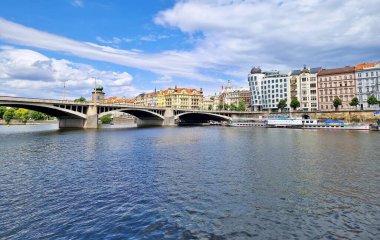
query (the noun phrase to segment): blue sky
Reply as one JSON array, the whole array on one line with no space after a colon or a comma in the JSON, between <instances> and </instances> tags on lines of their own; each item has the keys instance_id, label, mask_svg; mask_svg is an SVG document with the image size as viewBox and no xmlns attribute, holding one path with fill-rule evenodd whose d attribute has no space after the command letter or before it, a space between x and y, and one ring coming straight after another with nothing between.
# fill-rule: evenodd
<instances>
[{"instance_id":1,"label":"blue sky","mask_svg":"<svg viewBox=\"0 0 380 240\"><path fill-rule=\"evenodd\" d=\"M288 1L270 0L266 1L252 0L134 0L126 1L66 0L55 1L36 0L1 0L0 5L0 95L10 95L32 97L61 98L64 80L70 98L81 96L89 97L94 77L103 84L107 95L132 97L140 93L175 86L201 88L208 94L217 93L229 78L235 87L247 87L246 76L252 66L260 66L265 69L279 69L285 72L295 68L301 68L303 64L328 68L351 65L367 61L378 61L380 49L380 17L378 0L368 0L365 5L355 0L340 1L336 0L296 0Z\"/></svg>"}]
</instances>

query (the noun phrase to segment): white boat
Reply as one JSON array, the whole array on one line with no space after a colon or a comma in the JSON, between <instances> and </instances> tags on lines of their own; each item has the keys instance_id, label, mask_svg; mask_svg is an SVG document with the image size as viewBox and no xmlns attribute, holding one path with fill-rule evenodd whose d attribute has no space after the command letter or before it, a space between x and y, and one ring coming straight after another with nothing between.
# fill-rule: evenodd
<instances>
[{"instance_id":1,"label":"white boat","mask_svg":"<svg viewBox=\"0 0 380 240\"><path fill-rule=\"evenodd\" d=\"M305 120L305 122L302 126L303 129L322 129L351 130L370 130L370 126L361 124L362 125L344 123L343 121L337 120L328 120L324 122L320 122L317 120L315 124L315 122L311 124L305 123L309 120Z\"/></svg>"},{"instance_id":2,"label":"white boat","mask_svg":"<svg viewBox=\"0 0 380 240\"><path fill-rule=\"evenodd\" d=\"M367 125L357 125L344 123L343 121L337 120L328 120L324 122L322 122L316 119L293 118L287 117L281 117L283 118L278 118L268 119L268 127L283 127L290 128L313 129L326 129L349 130L369 130L371 126Z\"/></svg>"},{"instance_id":3,"label":"white boat","mask_svg":"<svg viewBox=\"0 0 380 240\"><path fill-rule=\"evenodd\" d=\"M257 127L264 128L267 126L266 122L267 121L262 119L244 118L240 118L238 119L234 119L230 121L229 121L227 125L233 127Z\"/></svg>"}]
</instances>

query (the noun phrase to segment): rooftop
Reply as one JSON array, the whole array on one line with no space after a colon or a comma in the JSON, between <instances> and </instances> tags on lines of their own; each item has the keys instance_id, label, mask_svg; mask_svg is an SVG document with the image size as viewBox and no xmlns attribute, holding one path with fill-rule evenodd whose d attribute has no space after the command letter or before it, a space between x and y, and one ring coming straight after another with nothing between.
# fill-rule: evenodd
<instances>
[{"instance_id":1,"label":"rooftop","mask_svg":"<svg viewBox=\"0 0 380 240\"><path fill-rule=\"evenodd\" d=\"M350 73L354 73L355 69L356 68L351 66L347 66L342 68L328 69L323 69L318 72L318 76L332 75L341 74Z\"/></svg>"}]
</instances>

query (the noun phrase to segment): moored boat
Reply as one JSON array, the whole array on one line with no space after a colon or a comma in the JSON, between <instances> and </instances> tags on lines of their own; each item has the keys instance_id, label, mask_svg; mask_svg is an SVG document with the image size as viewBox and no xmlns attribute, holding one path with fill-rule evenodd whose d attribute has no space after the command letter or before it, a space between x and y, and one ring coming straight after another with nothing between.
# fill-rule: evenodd
<instances>
[{"instance_id":1,"label":"moored boat","mask_svg":"<svg viewBox=\"0 0 380 240\"><path fill-rule=\"evenodd\" d=\"M264 128L267 126L266 121L267 120L262 119L244 118L240 118L238 119L234 119L228 122L227 126L236 127L255 127Z\"/></svg>"}]
</instances>

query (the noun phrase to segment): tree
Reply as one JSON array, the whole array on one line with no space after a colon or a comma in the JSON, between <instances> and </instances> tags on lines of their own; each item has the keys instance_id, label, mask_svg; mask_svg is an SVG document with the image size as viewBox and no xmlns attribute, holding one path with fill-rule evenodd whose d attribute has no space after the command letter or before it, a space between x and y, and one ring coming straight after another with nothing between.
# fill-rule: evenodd
<instances>
[{"instance_id":1,"label":"tree","mask_svg":"<svg viewBox=\"0 0 380 240\"><path fill-rule=\"evenodd\" d=\"M102 116L100 119L102 124L109 124L111 123L113 119L112 120L112 115L110 114L109 114Z\"/></svg>"},{"instance_id":2,"label":"tree","mask_svg":"<svg viewBox=\"0 0 380 240\"><path fill-rule=\"evenodd\" d=\"M212 104L208 105L208 110L212 110L212 105L210 105Z\"/></svg>"},{"instance_id":3,"label":"tree","mask_svg":"<svg viewBox=\"0 0 380 240\"><path fill-rule=\"evenodd\" d=\"M229 110L232 111L237 111L238 109L236 105L232 103L231 103L229 107Z\"/></svg>"},{"instance_id":4,"label":"tree","mask_svg":"<svg viewBox=\"0 0 380 240\"><path fill-rule=\"evenodd\" d=\"M29 117L29 110L22 108L17 109L14 113L14 118L18 119L19 120L24 123L26 123L28 121Z\"/></svg>"},{"instance_id":5,"label":"tree","mask_svg":"<svg viewBox=\"0 0 380 240\"><path fill-rule=\"evenodd\" d=\"M4 112L3 118L6 122L8 125L10 121L14 118L14 114L15 110L14 108L8 108L5 113Z\"/></svg>"},{"instance_id":6,"label":"tree","mask_svg":"<svg viewBox=\"0 0 380 240\"><path fill-rule=\"evenodd\" d=\"M367 103L370 105L374 105L378 103L378 102L377 98L373 95L372 96L368 98Z\"/></svg>"},{"instance_id":7,"label":"tree","mask_svg":"<svg viewBox=\"0 0 380 240\"><path fill-rule=\"evenodd\" d=\"M292 110L296 110L299 106L300 108L300 103L297 98L298 97L293 97L291 101L290 106L294 109Z\"/></svg>"},{"instance_id":8,"label":"tree","mask_svg":"<svg viewBox=\"0 0 380 240\"><path fill-rule=\"evenodd\" d=\"M43 113L35 111L30 110L29 113L29 118L35 120L45 120L49 119L49 116Z\"/></svg>"},{"instance_id":9,"label":"tree","mask_svg":"<svg viewBox=\"0 0 380 240\"><path fill-rule=\"evenodd\" d=\"M287 103L286 99L281 99L278 104L278 108L281 109L282 112L285 107L286 109Z\"/></svg>"},{"instance_id":10,"label":"tree","mask_svg":"<svg viewBox=\"0 0 380 240\"><path fill-rule=\"evenodd\" d=\"M79 98L74 100L74 102L84 102L87 100L82 96Z\"/></svg>"},{"instance_id":11,"label":"tree","mask_svg":"<svg viewBox=\"0 0 380 240\"><path fill-rule=\"evenodd\" d=\"M245 100L244 99L240 99L238 103L238 105L237 110L240 111L245 111Z\"/></svg>"},{"instance_id":12,"label":"tree","mask_svg":"<svg viewBox=\"0 0 380 240\"><path fill-rule=\"evenodd\" d=\"M342 105L342 100L337 96L336 96L333 101L333 104L336 110L338 110L339 105Z\"/></svg>"},{"instance_id":13,"label":"tree","mask_svg":"<svg viewBox=\"0 0 380 240\"><path fill-rule=\"evenodd\" d=\"M229 110L230 106L227 104L225 102L223 106L223 104L219 104L217 108L219 110Z\"/></svg>"},{"instance_id":14,"label":"tree","mask_svg":"<svg viewBox=\"0 0 380 240\"><path fill-rule=\"evenodd\" d=\"M0 109L0 119L2 119L5 112L6 112L7 108L3 106L1 106Z\"/></svg>"},{"instance_id":15,"label":"tree","mask_svg":"<svg viewBox=\"0 0 380 240\"><path fill-rule=\"evenodd\" d=\"M352 99L350 103L350 106L354 106L356 109L358 104L359 106L359 99L356 97L352 98Z\"/></svg>"}]
</instances>

